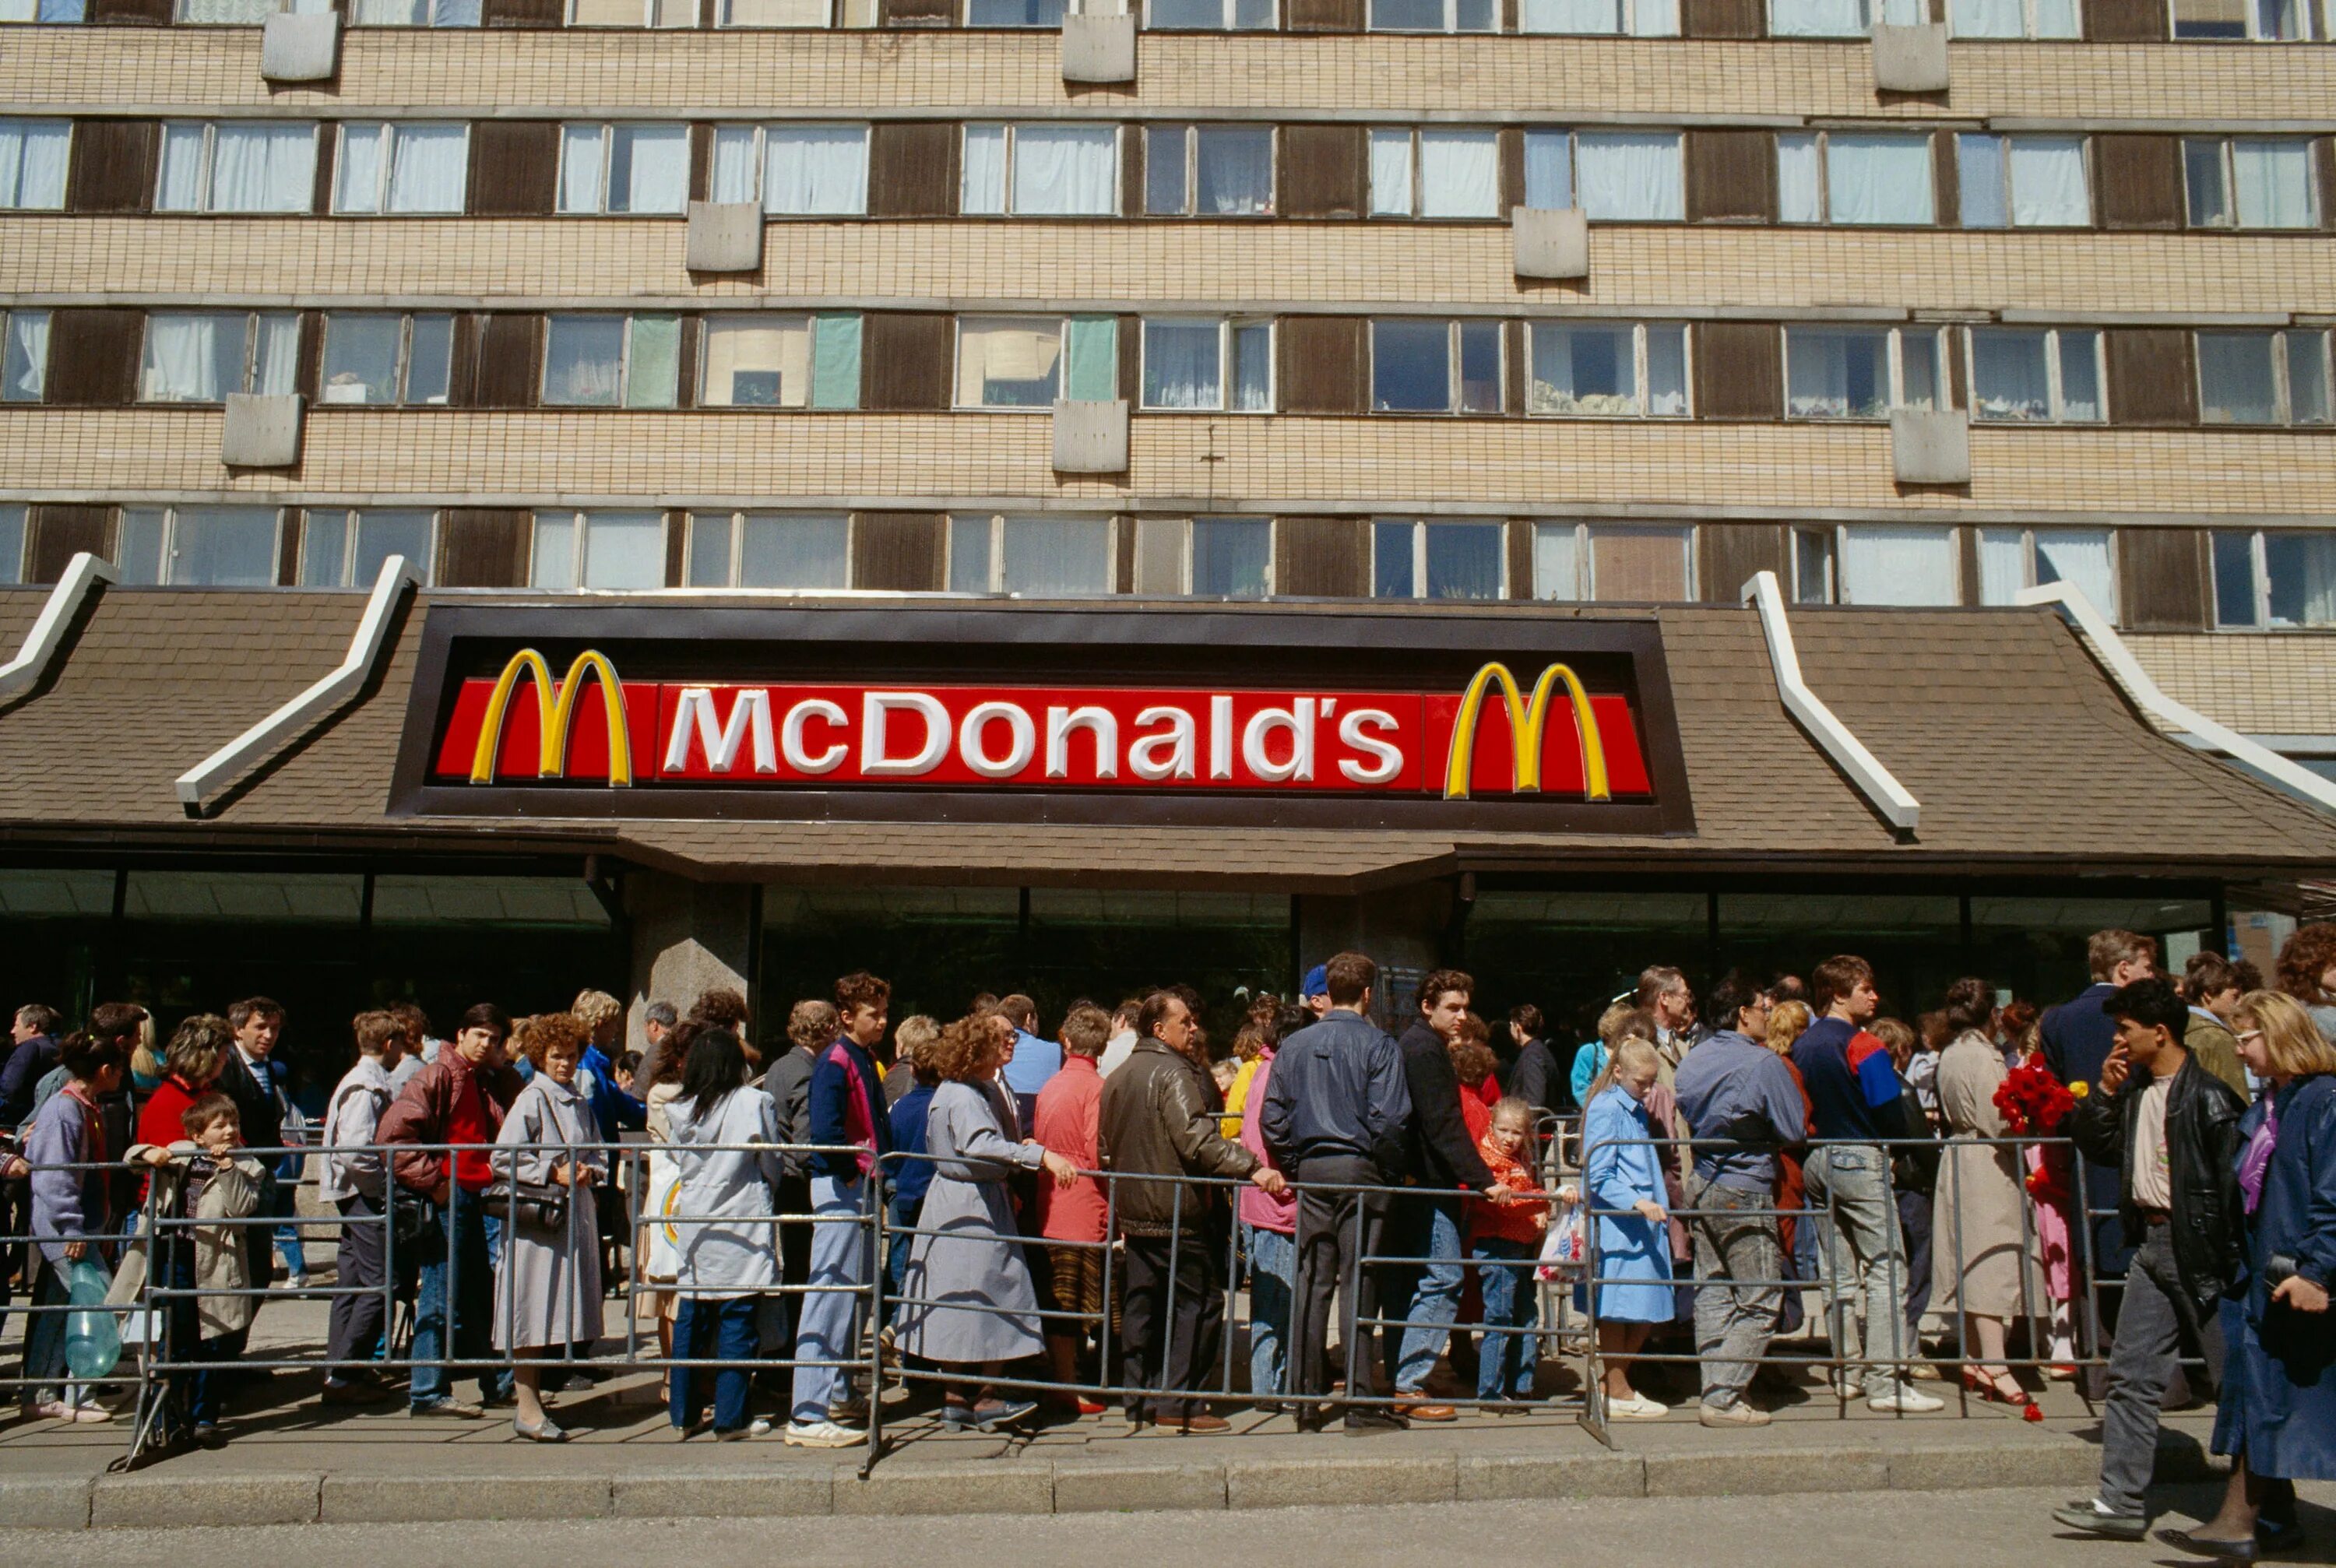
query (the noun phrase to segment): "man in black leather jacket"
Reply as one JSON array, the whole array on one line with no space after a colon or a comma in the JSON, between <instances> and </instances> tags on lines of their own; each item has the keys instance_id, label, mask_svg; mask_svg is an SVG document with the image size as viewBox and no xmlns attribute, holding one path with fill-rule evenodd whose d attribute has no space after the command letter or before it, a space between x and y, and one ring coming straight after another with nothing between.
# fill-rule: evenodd
<instances>
[{"instance_id":1,"label":"man in black leather jacket","mask_svg":"<svg viewBox=\"0 0 2336 1568\"><path fill-rule=\"evenodd\" d=\"M2119 987L2100 1004L2117 1024L2117 1041L2093 1093L2079 1102L2071 1120L2071 1134L2083 1157L2120 1173L2120 1218L2128 1240L2137 1243L2127 1276L2109 1359L2099 1495L2055 1511L2054 1519L2075 1530L2122 1539L2142 1540L2148 1524L2145 1494L2152 1475L2162 1397L2184 1352L2204 1358L2209 1385L2220 1382L2224 1349L2217 1323L2217 1301L2242 1271L2244 1208L2234 1174L2244 1104L2229 1087L2197 1065L2185 1047L2187 1011L2170 982L2155 976Z\"/></svg>"}]
</instances>

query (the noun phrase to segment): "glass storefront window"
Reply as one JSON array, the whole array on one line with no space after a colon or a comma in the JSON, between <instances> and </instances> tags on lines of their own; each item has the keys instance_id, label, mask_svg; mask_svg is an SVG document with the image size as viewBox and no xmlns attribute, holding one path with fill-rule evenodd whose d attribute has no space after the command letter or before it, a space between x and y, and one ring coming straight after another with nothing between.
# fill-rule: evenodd
<instances>
[{"instance_id":1,"label":"glass storefront window","mask_svg":"<svg viewBox=\"0 0 2336 1568\"><path fill-rule=\"evenodd\" d=\"M1708 908L1704 892L1555 892L1485 891L1468 909L1465 968L1481 982L1472 1008L1489 1021L1504 1018L1510 1008L1527 1001L1543 1008L1553 1037L1569 1047L1593 1037L1597 1018L1613 997L1634 989L1640 970L1651 964L1669 963L1683 969L1698 989L1705 983ZM1393 998L1407 1017L1410 997Z\"/></svg>"}]
</instances>

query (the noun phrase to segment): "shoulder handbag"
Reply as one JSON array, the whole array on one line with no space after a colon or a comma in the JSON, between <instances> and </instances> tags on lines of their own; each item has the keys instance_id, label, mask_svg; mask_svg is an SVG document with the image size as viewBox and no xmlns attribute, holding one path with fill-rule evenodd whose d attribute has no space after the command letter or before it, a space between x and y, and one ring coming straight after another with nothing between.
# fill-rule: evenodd
<instances>
[{"instance_id":1,"label":"shoulder handbag","mask_svg":"<svg viewBox=\"0 0 2336 1568\"><path fill-rule=\"evenodd\" d=\"M567 1230L571 1188L552 1183L541 1183L499 1177L479 1194L488 1214L512 1222L522 1231L558 1233Z\"/></svg>"}]
</instances>

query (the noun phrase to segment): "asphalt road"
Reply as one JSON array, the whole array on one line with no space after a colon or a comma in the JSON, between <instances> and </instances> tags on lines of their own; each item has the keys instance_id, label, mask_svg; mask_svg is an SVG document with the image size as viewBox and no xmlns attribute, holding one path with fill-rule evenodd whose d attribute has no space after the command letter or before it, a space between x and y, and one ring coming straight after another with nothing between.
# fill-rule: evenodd
<instances>
[{"instance_id":1,"label":"asphalt road","mask_svg":"<svg viewBox=\"0 0 2336 1568\"><path fill-rule=\"evenodd\" d=\"M219 1563L229 1568L568 1568L585 1562L657 1568L886 1568L903 1563L960 1568L1105 1568L1124 1563L1223 1563L1247 1568L1448 1568L1454 1564L1576 1563L1599 1568L1758 1568L1889 1563L1890 1568L2141 1568L2141 1564L2202 1563L2161 1545L2111 1543L2060 1535L2047 1514L2063 1492L2028 1490L1620 1501L1481 1503L1409 1507L1037 1516L852 1519L579 1520L570 1523L341 1525L11 1534L5 1553L10 1567L176 1568ZM2336 1561L2336 1495L2312 1486L2305 1514L2311 1538L2297 1562ZM2211 1505L2215 1489L2191 1487L2166 1494L2164 1524L2180 1525Z\"/></svg>"}]
</instances>

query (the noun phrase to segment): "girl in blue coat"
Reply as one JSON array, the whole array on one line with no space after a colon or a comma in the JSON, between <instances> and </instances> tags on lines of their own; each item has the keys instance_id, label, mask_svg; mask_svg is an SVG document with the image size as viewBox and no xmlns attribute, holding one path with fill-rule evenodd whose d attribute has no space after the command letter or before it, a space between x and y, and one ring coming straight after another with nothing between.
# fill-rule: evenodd
<instances>
[{"instance_id":1,"label":"girl in blue coat","mask_svg":"<svg viewBox=\"0 0 2336 1568\"><path fill-rule=\"evenodd\" d=\"M2243 1059L2270 1087L2243 1119L2238 1178L2247 1206L2248 1272L2239 1293L2225 1299L2220 1310L2227 1358L2212 1447L2234 1460L2220 1513L2195 1531L2160 1530L2167 1544L2228 1561L2246 1562L2302 1544L2293 1483L2306 1479L2336 1479L2336 1321L2330 1315L2331 1290L2336 1286L2336 1051L2299 1003L2284 995L2255 991L2242 1000L2233 1020Z\"/></svg>"},{"instance_id":2,"label":"girl in blue coat","mask_svg":"<svg viewBox=\"0 0 2336 1568\"><path fill-rule=\"evenodd\" d=\"M1636 1393L1628 1378L1630 1362L1657 1324L1670 1322L1675 1313L1660 1150L1645 1141L1657 1136L1643 1103L1659 1076L1660 1060L1651 1041L1627 1036L1615 1043L1607 1066L1591 1086L1584 1116L1582 1184L1590 1209L1597 1213L1595 1247L1591 1254L1598 1295L1595 1313L1603 1368L1603 1391L1611 1417L1654 1418L1667 1414L1667 1407ZM1584 1305L1587 1285L1577 1291L1577 1305Z\"/></svg>"}]
</instances>

